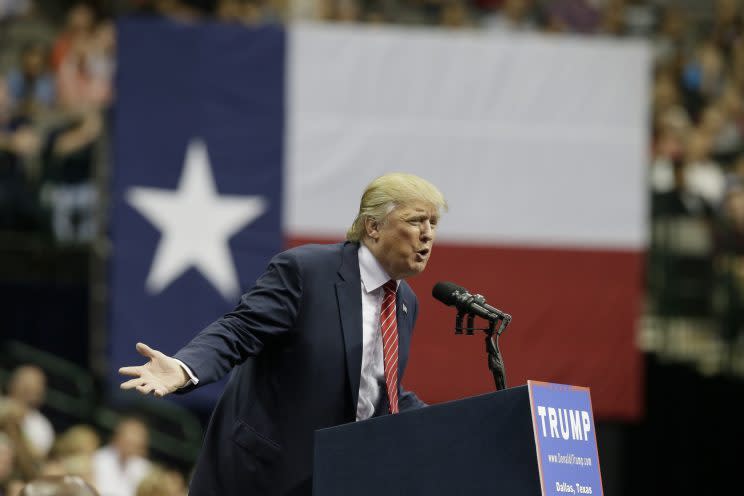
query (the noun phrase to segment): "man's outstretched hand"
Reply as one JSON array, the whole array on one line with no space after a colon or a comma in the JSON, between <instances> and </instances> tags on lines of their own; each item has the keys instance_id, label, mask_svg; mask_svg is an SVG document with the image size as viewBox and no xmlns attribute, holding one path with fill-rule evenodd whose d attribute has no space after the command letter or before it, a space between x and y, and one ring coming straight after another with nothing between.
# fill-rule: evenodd
<instances>
[{"instance_id":1,"label":"man's outstretched hand","mask_svg":"<svg viewBox=\"0 0 744 496\"><path fill-rule=\"evenodd\" d=\"M146 395L152 393L160 398L182 387L188 383L189 377L178 361L142 343L137 343L136 348L141 355L149 359L147 363L141 366L135 366L123 367L119 369L119 374L135 377L119 385L122 389L130 389L135 388L141 393Z\"/></svg>"}]
</instances>

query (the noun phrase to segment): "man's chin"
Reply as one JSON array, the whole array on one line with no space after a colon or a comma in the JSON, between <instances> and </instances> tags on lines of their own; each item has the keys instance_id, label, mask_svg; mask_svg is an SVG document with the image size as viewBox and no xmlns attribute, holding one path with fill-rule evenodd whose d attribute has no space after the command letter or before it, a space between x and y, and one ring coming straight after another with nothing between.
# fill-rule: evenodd
<instances>
[{"instance_id":1,"label":"man's chin","mask_svg":"<svg viewBox=\"0 0 744 496\"><path fill-rule=\"evenodd\" d=\"M417 262L410 268L409 275L406 277L412 277L417 275L424 271L426 267L427 263L427 261L422 261L424 262Z\"/></svg>"}]
</instances>

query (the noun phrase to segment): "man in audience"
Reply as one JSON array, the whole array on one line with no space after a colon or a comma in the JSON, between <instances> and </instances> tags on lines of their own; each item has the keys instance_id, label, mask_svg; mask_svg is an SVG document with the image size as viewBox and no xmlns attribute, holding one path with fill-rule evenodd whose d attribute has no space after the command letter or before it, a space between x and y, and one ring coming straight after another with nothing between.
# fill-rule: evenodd
<instances>
[{"instance_id":1,"label":"man in audience","mask_svg":"<svg viewBox=\"0 0 744 496\"><path fill-rule=\"evenodd\" d=\"M93 472L95 484L102 496L134 496L138 486L151 469L151 463L146 459L149 436L147 427L141 420L131 417L124 417L117 425L110 443L97 451L93 457Z\"/></svg>"},{"instance_id":2,"label":"man in audience","mask_svg":"<svg viewBox=\"0 0 744 496\"><path fill-rule=\"evenodd\" d=\"M8 397L16 401L23 409L22 429L34 452L40 458L45 457L49 451L55 438L55 433L51 423L39 410L44 401L46 393L46 377L44 373L39 367L32 365L23 365L15 370L12 374L8 384Z\"/></svg>"},{"instance_id":3,"label":"man in audience","mask_svg":"<svg viewBox=\"0 0 744 496\"><path fill-rule=\"evenodd\" d=\"M51 109L55 102L55 84L52 74L48 71L47 58L47 49L38 43L30 43L24 47L20 55L20 62L17 68L11 71L7 78L7 83L10 90L10 94L17 109L25 115L31 116L36 115L39 111Z\"/></svg>"}]
</instances>

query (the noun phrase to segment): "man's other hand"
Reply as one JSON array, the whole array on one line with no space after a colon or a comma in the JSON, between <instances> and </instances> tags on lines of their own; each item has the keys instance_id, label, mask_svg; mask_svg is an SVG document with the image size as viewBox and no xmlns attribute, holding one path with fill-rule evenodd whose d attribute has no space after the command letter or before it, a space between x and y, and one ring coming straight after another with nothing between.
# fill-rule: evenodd
<instances>
[{"instance_id":1,"label":"man's other hand","mask_svg":"<svg viewBox=\"0 0 744 496\"><path fill-rule=\"evenodd\" d=\"M119 374L135 377L119 385L123 390L135 388L141 393L146 395L152 393L156 396L162 397L188 384L189 378L186 372L177 360L149 347L143 343L137 343L136 348L141 355L150 360L142 366L135 366L123 367L119 369Z\"/></svg>"}]
</instances>

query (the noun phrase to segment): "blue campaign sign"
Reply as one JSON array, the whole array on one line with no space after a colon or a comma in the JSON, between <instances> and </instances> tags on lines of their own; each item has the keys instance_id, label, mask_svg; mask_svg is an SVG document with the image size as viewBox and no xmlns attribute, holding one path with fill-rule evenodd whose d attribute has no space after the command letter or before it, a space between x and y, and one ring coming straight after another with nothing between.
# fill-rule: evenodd
<instances>
[{"instance_id":1,"label":"blue campaign sign","mask_svg":"<svg viewBox=\"0 0 744 496\"><path fill-rule=\"evenodd\" d=\"M594 422L591 404L590 392L588 388L532 381L528 381L531 408L542 490L542 495L603 495Z\"/></svg>"},{"instance_id":2,"label":"blue campaign sign","mask_svg":"<svg viewBox=\"0 0 744 496\"><path fill-rule=\"evenodd\" d=\"M171 356L201 329L236 306L241 293L252 287L272 256L283 248L282 219L285 35L281 26L248 27L213 23L183 23L164 19L130 18L119 21L113 145L114 159L111 206L110 315L109 356L113 383L121 381L115 372L120 366L143 363L143 358L135 353L135 343L139 340ZM208 387L185 396L185 401L209 405L220 392Z\"/></svg>"}]
</instances>

